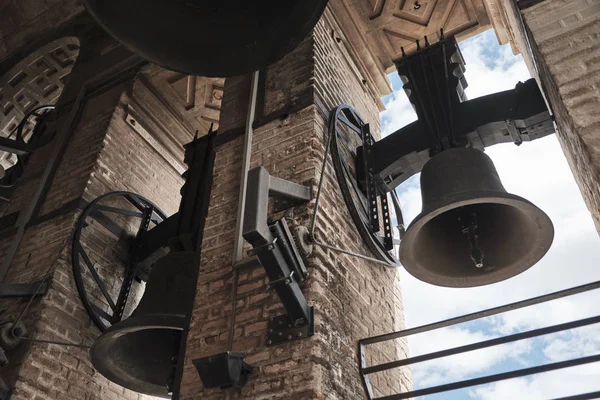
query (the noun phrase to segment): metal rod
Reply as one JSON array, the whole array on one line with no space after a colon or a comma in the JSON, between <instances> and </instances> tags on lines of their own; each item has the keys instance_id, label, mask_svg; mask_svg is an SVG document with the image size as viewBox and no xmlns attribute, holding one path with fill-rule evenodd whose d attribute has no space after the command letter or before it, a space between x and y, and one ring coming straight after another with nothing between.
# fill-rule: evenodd
<instances>
[{"instance_id":1,"label":"metal rod","mask_svg":"<svg viewBox=\"0 0 600 400\"><path fill-rule=\"evenodd\" d=\"M240 179L240 190L238 202L238 214L236 223L235 240L232 264L235 264L243 258L243 247L244 241L242 237L242 230L246 198L247 186L247 178L250 167L251 155L253 136L253 125L255 117L256 101L258 89L258 85L260 72L258 70L253 73L252 77L248 110L247 114L242 163L242 171Z\"/></svg>"},{"instance_id":2,"label":"metal rod","mask_svg":"<svg viewBox=\"0 0 600 400\"><path fill-rule=\"evenodd\" d=\"M246 129L244 139L242 165L242 170L240 180L240 191L238 201L238 212L236 224L234 249L232 262L233 268L232 307L228 343L228 350L232 349L235 330L235 323L237 299L237 291L239 272L235 265L243 259L243 250L244 240L242 236L242 232L244 220L244 212L246 205L246 201L248 182L248 173L250 169L253 135L253 125L255 118L257 93L260 74L259 69L252 74L249 102L246 123Z\"/></svg>"},{"instance_id":3,"label":"metal rod","mask_svg":"<svg viewBox=\"0 0 600 400\"><path fill-rule=\"evenodd\" d=\"M233 342L235 331L235 318L237 311L237 292L239 277L239 269L234 266L233 271L233 276L232 299L232 319L231 321L228 342L228 351L231 351L233 346Z\"/></svg>"},{"instance_id":4,"label":"metal rod","mask_svg":"<svg viewBox=\"0 0 600 400\"><path fill-rule=\"evenodd\" d=\"M93 346L87 345L78 344L67 342L58 341L39 339L35 339L24 337L17 337L17 339L32 342L42 343L53 344L64 346L76 347L81 348L91 349L92 347Z\"/></svg>"},{"instance_id":5,"label":"metal rod","mask_svg":"<svg viewBox=\"0 0 600 400\"><path fill-rule=\"evenodd\" d=\"M316 220L318 215L320 196L322 189L327 160L331 143L335 129L336 120L343 114L337 112L346 105L336 107L338 108L333 112L329 123L328 136L326 140L326 145L322 163L322 166L316 196L314 210L312 218L309 237L313 244L325 248L345 254L389 267L389 263L380 260L347 250L338 248L319 241L315 236Z\"/></svg>"},{"instance_id":6,"label":"metal rod","mask_svg":"<svg viewBox=\"0 0 600 400\"><path fill-rule=\"evenodd\" d=\"M345 254L358 258L369 261L389 267L390 264L386 262L380 260L347 250L339 248L320 242L314 237L310 240L314 245L325 248Z\"/></svg>"},{"instance_id":7,"label":"metal rod","mask_svg":"<svg viewBox=\"0 0 600 400\"><path fill-rule=\"evenodd\" d=\"M337 111L331 117L329 122L329 126L328 133L325 145L325 151L323 156L322 167L321 169L318 187L316 195L314 210L311 223L310 234L311 237L314 237L316 222L317 217L319 208L320 195L324 180L324 176L328 154L329 154L330 144L332 140L335 123L337 116ZM341 109L339 105L337 109Z\"/></svg>"},{"instance_id":8,"label":"metal rod","mask_svg":"<svg viewBox=\"0 0 600 400\"><path fill-rule=\"evenodd\" d=\"M600 398L600 391L595 391L597 392L591 392L583 394L576 395L565 397L557 398L553 400L584 400L595 399Z\"/></svg>"},{"instance_id":9,"label":"metal rod","mask_svg":"<svg viewBox=\"0 0 600 400\"><path fill-rule=\"evenodd\" d=\"M126 216L141 217L144 215L141 212L123 209L104 205L100 205L95 208L100 211L105 211L113 213L121 214Z\"/></svg>"},{"instance_id":10,"label":"metal rod","mask_svg":"<svg viewBox=\"0 0 600 400\"><path fill-rule=\"evenodd\" d=\"M585 292L600 288L600 280L590 283L567 289L532 298L489 309L448 319L441 321L413 328L372 337L360 340L359 342L366 345L391 340L437 329L499 314L505 312L514 310L556 299Z\"/></svg>"},{"instance_id":11,"label":"metal rod","mask_svg":"<svg viewBox=\"0 0 600 400\"><path fill-rule=\"evenodd\" d=\"M588 318L529 331L515 334L471 344L449 349L435 352L369 367L362 369L362 374L370 374L421 362L427 361L448 356L485 348L521 340L563 331L594 324L600 323L600 316L596 316Z\"/></svg>"},{"instance_id":12,"label":"metal rod","mask_svg":"<svg viewBox=\"0 0 600 400\"><path fill-rule=\"evenodd\" d=\"M196 81L197 79L195 75L189 75L187 80L187 84L186 99L185 109L188 110L192 109L195 105Z\"/></svg>"},{"instance_id":13,"label":"metal rod","mask_svg":"<svg viewBox=\"0 0 600 400\"><path fill-rule=\"evenodd\" d=\"M82 257L84 262L97 285L107 301L112 310L116 312L116 304L115 304L103 283L98 273L95 269L94 265L83 248L79 242L76 245L79 253Z\"/></svg>"},{"instance_id":14,"label":"metal rod","mask_svg":"<svg viewBox=\"0 0 600 400\"><path fill-rule=\"evenodd\" d=\"M383 397L379 397L373 400L398 400L444 392L485 384L514 378L576 366L600 361L600 354L592 356L584 357L571 360L553 363L502 373L471 379L461 381L403 393Z\"/></svg>"}]
</instances>

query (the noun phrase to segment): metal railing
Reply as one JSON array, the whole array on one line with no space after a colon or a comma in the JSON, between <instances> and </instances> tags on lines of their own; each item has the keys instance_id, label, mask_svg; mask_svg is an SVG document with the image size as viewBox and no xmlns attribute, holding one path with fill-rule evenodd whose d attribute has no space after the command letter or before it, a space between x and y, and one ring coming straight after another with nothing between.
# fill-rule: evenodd
<instances>
[{"instance_id":1,"label":"metal railing","mask_svg":"<svg viewBox=\"0 0 600 400\"><path fill-rule=\"evenodd\" d=\"M590 283L540 296L461 316L413 328L390 333L360 340L358 344L359 348L359 369L362 381L368 400L398 400L412 398L476 386L544 372L552 371L600 361L600 354L547 364L460 381L381 397L374 397L373 390L369 379L369 375L421 362L434 360L444 357L463 353L549 334L600 323L600 315L501 337L399 360L371 366L367 366L366 357L366 346L375 344L451 326L519 309L586 292L600 288L600 280ZM579 400L600 398L600 391L569 396L555 400Z\"/></svg>"}]
</instances>

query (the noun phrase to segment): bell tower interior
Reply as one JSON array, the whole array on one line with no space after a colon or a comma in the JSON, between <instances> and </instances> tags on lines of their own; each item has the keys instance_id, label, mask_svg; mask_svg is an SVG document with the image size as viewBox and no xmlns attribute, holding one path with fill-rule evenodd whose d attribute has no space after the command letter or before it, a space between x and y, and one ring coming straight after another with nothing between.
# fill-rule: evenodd
<instances>
[{"instance_id":1,"label":"bell tower interior","mask_svg":"<svg viewBox=\"0 0 600 400\"><path fill-rule=\"evenodd\" d=\"M556 134L596 227L600 231L600 90L600 2L593 0L324 0L220 2L192 1L6 0L0 6L0 400L285 399L400 399L429 394L411 378L408 346L399 268L428 283L463 290L508 279L534 266L550 249L555 230L548 216L531 202L504 189L493 163L482 150L498 143L523 143ZM522 55L533 78L507 91L475 99L466 99L465 63L457 44L491 28L499 42ZM419 120L384 137L379 116L392 89L388 73L398 73ZM394 188L420 172L423 210L411 225L402 226L402 207Z\"/></svg>"}]
</instances>

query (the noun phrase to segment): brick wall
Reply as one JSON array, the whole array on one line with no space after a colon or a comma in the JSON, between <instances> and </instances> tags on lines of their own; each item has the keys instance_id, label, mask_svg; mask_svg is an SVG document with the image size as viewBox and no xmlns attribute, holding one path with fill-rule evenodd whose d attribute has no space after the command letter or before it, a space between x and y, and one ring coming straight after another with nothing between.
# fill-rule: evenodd
<instances>
[{"instance_id":1,"label":"brick wall","mask_svg":"<svg viewBox=\"0 0 600 400\"><path fill-rule=\"evenodd\" d=\"M531 33L533 57L537 60L538 73L554 111L558 128L557 134L578 184L598 230L600 231L600 116L598 112L600 102L600 0L547 0L521 11L525 22ZM522 33L523 29L519 27L513 27Z\"/></svg>"},{"instance_id":2,"label":"brick wall","mask_svg":"<svg viewBox=\"0 0 600 400\"><path fill-rule=\"evenodd\" d=\"M389 269L327 250L317 249L308 262L310 277L303 290L316 313L316 333L313 338L273 347L265 346L267 318L283 313L283 307L276 296L265 291L266 278L262 267L257 265L238 270L237 297L232 299L232 290L235 280L232 259L236 212L241 168L242 137L218 147L209 212L203 242L201 272L187 346L181 400L227 398L276 399L280 398L309 399L325 398L362 399L365 395L359 379L356 349L358 339L399 329L403 326L402 304L397 271ZM378 135L378 103L356 77L355 68L335 39L335 26L327 14L318 24L313 33L296 50L268 69L265 103L279 98L281 108L294 107L288 94L302 92L312 94L312 105L262 124L254 130L251 167L262 165L273 175L298 183L312 182L315 189L321 168L329 110L341 103L351 104L371 124L374 132ZM234 301L236 305L233 350L247 354L247 361L256 368L247 385L239 391L205 390L191 361L196 358L226 351ZM350 219L340 192L332 165L329 159L321 203L322 211L318 219L318 235L333 245L368 254ZM248 92L247 80L237 78L226 81L220 125L221 129L235 126L242 118L241 105L246 103ZM373 380L378 394L393 394L411 387L409 371L397 370L390 374L378 376ZM372 361L396 359L406 354L406 344L400 341L387 349L371 349ZM290 216L295 224L307 225L314 209L311 205L295 207ZM310 78L297 79L298 70L311 73ZM269 87L270 80L279 84Z\"/></svg>"},{"instance_id":3,"label":"brick wall","mask_svg":"<svg viewBox=\"0 0 600 400\"><path fill-rule=\"evenodd\" d=\"M72 234L81 210L76 208L57 213L66 205L80 199L89 201L109 191L124 190L138 193L152 200L169 215L177 211L180 199L179 189L183 181L178 172L144 139L125 120L133 82L128 82L89 99L66 150L39 215L57 215L48 220L28 228L10 268L6 282L32 282L40 279L50 267L52 282L49 292L40 300L35 301L25 320L30 337L90 345L99 334L83 307L76 290L73 278L71 256ZM13 399L35 399L136 400L148 397L127 390L106 380L92 368L87 349L49 344L23 342L8 353L10 364L0 369L0 373L10 387L14 388ZM127 242L119 241L98 225L91 222L81 237L91 259L116 300L120 284L114 276L122 273L128 252ZM21 301L2 300L2 307L8 310L5 316L15 317L24 306ZM10 237L0 241L0 252L12 242ZM135 232L138 221L129 220L130 232ZM90 275L83 273L87 287L93 287ZM140 299L141 291L134 291L131 297ZM27 189L27 185L23 184L18 191ZM144 119L138 119L138 123L144 124Z\"/></svg>"}]
</instances>

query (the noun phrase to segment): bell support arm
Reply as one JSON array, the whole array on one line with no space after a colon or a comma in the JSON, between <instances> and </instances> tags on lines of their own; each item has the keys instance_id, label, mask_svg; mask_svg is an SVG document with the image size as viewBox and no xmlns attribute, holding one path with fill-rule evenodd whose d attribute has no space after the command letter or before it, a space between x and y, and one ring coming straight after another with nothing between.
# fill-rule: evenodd
<instances>
[{"instance_id":1,"label":"bell support arm","mask_svg":"<svg viewBox=\"0 0 600 400\"><path fill-rule=\"evenodd\" d=\"M185 182L181 190L182 197L178 211L152 229L144 232L136 241L135 258L138 263L148 262L152 264L155 260L151 256L155 252L170 245L182 246L190 250L199 248L202 237L203 223L207 208L212 180L212 174L215 160L214 139L216 132L211 131L208 135L198 138L185 145L185 154L184 162L189 166L184 174ZM176 242L172 238L177 238Z\"/></svg>"},{"instance_id":2,"label":"bell support arm","mask_svg":"<svg viewBox=\"0 0 600 400\"><path fill-rule=\"evenodd\" d=\"M248 189L244 213L243 230L243 238L251 244L270 281L269 288L273 288L282 302L288 315L288 321L296 327L312 325L312 312L301 291L299 284L306 276L304 265L293 242L289 236L284 219L271 224L267 224L269 197L283 198L292 204L299 204L307 202L312 198L312 188L271 176L264 167L258 167L248 171Z\"/></svg>"},{"instance_id":3,"label":"bell support arm","mask_svg":"<svg viewBox=\"0 0 600 400\"><path fill-rule=\"evenodd\" d=\"M514 89L501 92L466 101L456 104L453 131L456 141L463 145L480 149L497 144L513 142L518 145L525 141L530 141L555 133L554 124L535 80L530 79L523 83L518 83ZM377 142L373 143L369 163L373 166L373 170L378 186L385 192L391 191L411 176L419 172L432 155L432 145L423 122L418 120L400 129ZM359 149L356 161L357 166L362 165L363 149ZM360 174L361 168L356 169Z\"/></svg>"},{"instance_id":4,"label":"bell support arm","mask_svg":"<svg viewBox=\"0 0 600 400\"><path fill-rule=\"evenodd\" d=\"M7 137L0 137L0 151L4 151L10 153L18 155L26 155L32 152L32 146L24 142L6 138Z\"/></svg>"},{"instance_id":5,"label":"bell support arm","mask_svg":"<svg viewBox=\"0 0 600 400\"><path fill-rule=\"evenodd\" d=\"M272 242L274 238L267 225L268 205L269 197L282 198L293 203L303 203L309 201L312 197L312 193L311 188L279 178L271 176L264 167L258 167L248 171L248 193L244 217L243 236L248 242L254 246L264 245Z\"/></svg>"}]
</instances>

